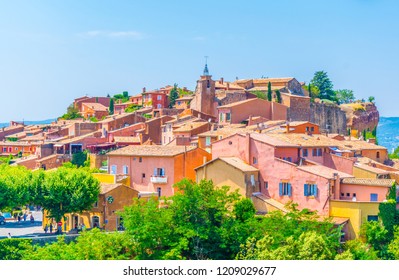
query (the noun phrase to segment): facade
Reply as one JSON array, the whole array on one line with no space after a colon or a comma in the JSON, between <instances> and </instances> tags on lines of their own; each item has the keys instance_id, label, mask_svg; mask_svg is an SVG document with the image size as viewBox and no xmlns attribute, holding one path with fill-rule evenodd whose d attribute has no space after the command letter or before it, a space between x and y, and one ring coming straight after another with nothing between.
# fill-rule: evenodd
<instances>
[{"instance_id":1,"label":"facade","mask_svg":"<svg viewBox=\"0 0 399 280\"><path fill-rule=\"evenodd\" d=\"M81 113L84 118L96 117L99 121L109 115L108 108L103 105L99 103L88 103L84 102L83 104L82 102L82 109Z\"/></svg>"},{"instance_id":2,"label":"facade","mask_svg":"<svg viewBox=\"0 0 399 280\"><path fill-rule=\"evenodd\" d=\"M211 159L211 155L202 149L192 147L176 146L163 146L152 145L148 146L128 146L109 153L108 154L108 165L110 174L123 174L129 176L131 179L130 187L138 191L142 195L149 193L154 193L160 196L172 196L175 192L173 185L184 178L195 180L195 173L194 169Z\"/></svg>"},{"instance_id":3,"label":"facade","mask_svg":"<svg viewBox=\"0 0 399 280\"><path fill-rule=\"evenodd\" d=\"M244 197L251 197L253 193L260 192L259 177L259 170L247 164L239 158L233 157L221 157L208 162L201 166L196 168L196 179L197 183L204 179L213 181L214 185L218 187L225 186L229 186L231 191L237 190Z\"/></svg>"},{"instance_id":4,"label":"facade","mask_svg":"<svg viewBox=\"0 0 399 280\"><path fill-rule=\"evenodd\" d=\"M216 116L216 112L215 107L216 109L215 90L215 81L213 81L206 64L203 74L197 82L197 84L195 92L194 97L191 101L190 108L195 110L212 116Z\"/></svg>"},{"instance_id":5,"label":"facade","mask_svg":"<svg viewBox=\"0 0 399 280\"><path fill-rule=\"evenodd\" d=\"M259 116L265 118L269 120L285 120L287 117L287 107L283 105L274 102L270 102L266 100L255 98L250 99L229 104L229 105L220 106L217 108L218 114L218 120L219 124L238 124L243 122L250 118L250 116Z\"/></svg>"}]
</instances>

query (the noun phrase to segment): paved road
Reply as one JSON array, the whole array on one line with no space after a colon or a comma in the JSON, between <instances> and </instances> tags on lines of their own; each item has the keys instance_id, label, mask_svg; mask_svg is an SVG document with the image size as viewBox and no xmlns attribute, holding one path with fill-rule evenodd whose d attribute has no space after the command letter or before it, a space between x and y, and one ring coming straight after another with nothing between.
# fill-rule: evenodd
<instances>
[{"instance_id":1,"label":"paved road","mask_svg":"<svg viewBox=\"0 0 399 280\"><path fill-rule=\"evenodd\" d=\"M40 211L32 211L33 216L36 222L32 223L31 223L29 219L29 215L26 222L22 220L18 223L17 221L7 221L5 225L0 225L0 238L4 237L3 238L8 236L8 233L10 233L12 237L23 237L21 236L30 237L36 236L40 233L44 233L43 229L42 228L42 212Z\"/></svg>"}]
</instances>

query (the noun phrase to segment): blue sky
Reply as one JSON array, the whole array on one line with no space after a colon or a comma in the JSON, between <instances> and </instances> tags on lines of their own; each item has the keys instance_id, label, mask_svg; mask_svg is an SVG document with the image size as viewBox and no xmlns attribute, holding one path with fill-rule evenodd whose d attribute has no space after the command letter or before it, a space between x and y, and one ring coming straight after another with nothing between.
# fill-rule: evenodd
<instances>
[{"instance_id":1,"label":"blue sky","mask_svg":"<svg viewBox=\"0 0 399 280\"><path fill-rule=\"evenodd\" d=\"M358 98L376 97L376 102L382 116L398 116L399 92L398 74L399 56L398 52L399 34L399 2L380 0L312 1L103 1L0 1L0 93L2 101L0 112L0 122L12 120L38 120L57 117L63 114L73 99L83 95L100 96L112 95L127 90L131 95L139 93L143 87L154 89L174 83L194 89L196 81L203 70L205 55L209 56L208 65L214 79L232 80L236 78L277 77L295 77L300 81L310 81L315 71L322 70L327 72L336 89L351 88Z\"/></svg>"}]
</instances>

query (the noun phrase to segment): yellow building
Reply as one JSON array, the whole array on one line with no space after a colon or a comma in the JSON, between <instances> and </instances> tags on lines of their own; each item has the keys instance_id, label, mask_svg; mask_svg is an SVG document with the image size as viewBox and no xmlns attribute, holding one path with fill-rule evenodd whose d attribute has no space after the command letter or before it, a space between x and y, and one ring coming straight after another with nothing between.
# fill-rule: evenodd
<instances>
[{"instance_id":1,"label":"yellow building","mask_svg":"<svg viewBox=\"0 0 399 280\"><path fill-rule=\"evenodd\" d=\"M97 227L110 231L115 230L122 226L123 222L118 214L124 207L132 204L134 198L138 198L138 191L130 187L130 178L127 176L108 174L102 174L94 174L92 175L100 181L100 193L97 201L93 204L93 208L91 210L80 213L69 213L65 215L62 228L64 232L80 228L84 225L87 229ZM53 223L55 230L56 228L54 221L49 219L44 214L43 219L43 227L47 224Z\"/></svg>"},{"instance_id":2,"label":"yellow building","mask_svg":"<svg viewBox=\"0 0 399 280\"><path fill-rule=\"evenodd\" d=\"M208 180L212 180L215 186L230 186L232 191L238 189L239 193L245 197L251 197L254 192L259 192L260 190L258 175L259 177L259 170L247 164L239 158L233 157L221 157L208 162L205 164L195 169L197 182L199 182L204 179Z\"/></svg>"},{"instance_id":3,"label":"yellow building","mask_svg":"<svg viewBox=\"0 0 399 280\"><path fill-rule=\"evenodd\" d=\"M334 200L330 200L330 217L337 218L346 218L350 220L344 228L345 236L346 240L354 239L359 237L360 228L364 222L378 220L379 206L380 202L366 202L352 201Z\"/></svg>"}]
</instances>

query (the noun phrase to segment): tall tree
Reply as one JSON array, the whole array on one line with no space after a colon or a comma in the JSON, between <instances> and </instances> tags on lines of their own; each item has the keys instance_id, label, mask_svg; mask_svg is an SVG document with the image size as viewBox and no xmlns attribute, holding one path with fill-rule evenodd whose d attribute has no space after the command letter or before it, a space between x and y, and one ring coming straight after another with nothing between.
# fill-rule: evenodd
<instances>
[{"instance_id":1,"label":"tall tree","mask_svg":"<svg viewBox=\"0 0 399 280\"><path fill-rule=\"evenodd\" d=\"M318 71L316 72L315 72L314 76L310 83L317 87L319 90L320 98L325 99L334 100L335 98L335 93L333 90L333 84L329 78L327 74L327 72L322 71Z\"/></svg>"},{"instance_id":2,"label":"tall tree","mask_svg":"<svg viewBox=\"0 0 399 280\"><path fill-rule=\"evenodd\" d=\"M43 198L41 202L44 209L47 210L49 217L54 218L60 222L66 213L78 213L92 208L92 204L98 199L99 192L100 190L99 181L92 176L91 173L80 168L76 169L61 167L55 171L46 173L44 177L37 176L36 179L43 180L35 185L40 186Z\"/></svg>"},{"instance_id":3,"label":"tall tree","mask_svg":"<svg viewBox=\"0 0 399 280\"><path fill-rule=\"evenodd\" d=\"M110 100L109 110L109 114L112 115L114 114L114 100L112 97Z\"/></svg>"},{"instance_id":4,"label":"tall tree","mask_svg":"<svg viewBox=\"0 0 399 280\"><path fill-rule=\"evenodd\" d=\"M276 90L276 99L277 103L282 103L282 101L281 94L279 90Z\"/></svg>"},{"instance_id":5,"label":"tall tree","mask_svg":"<svg viewBox=\"0 0 399 280\"><path fill-rule=\"evenodd\" d=\"M179 94L177 86L177 84L175 83L173 88L170 92L169 97L169 108L173 108L175 106L176 100L177 99L179 98Z\"/></svg>"},{"instance_id":6,"label":"tall tree","mask_svg":"<svg viewBox=\"0 0 399 280\"><path fill-rule=\"evenodd\" d=\"M268 88L267 99L268 101L272 101L272 92L271 87L271 83L269 80L268 84Z\"/></svg>"}]
</instances>

